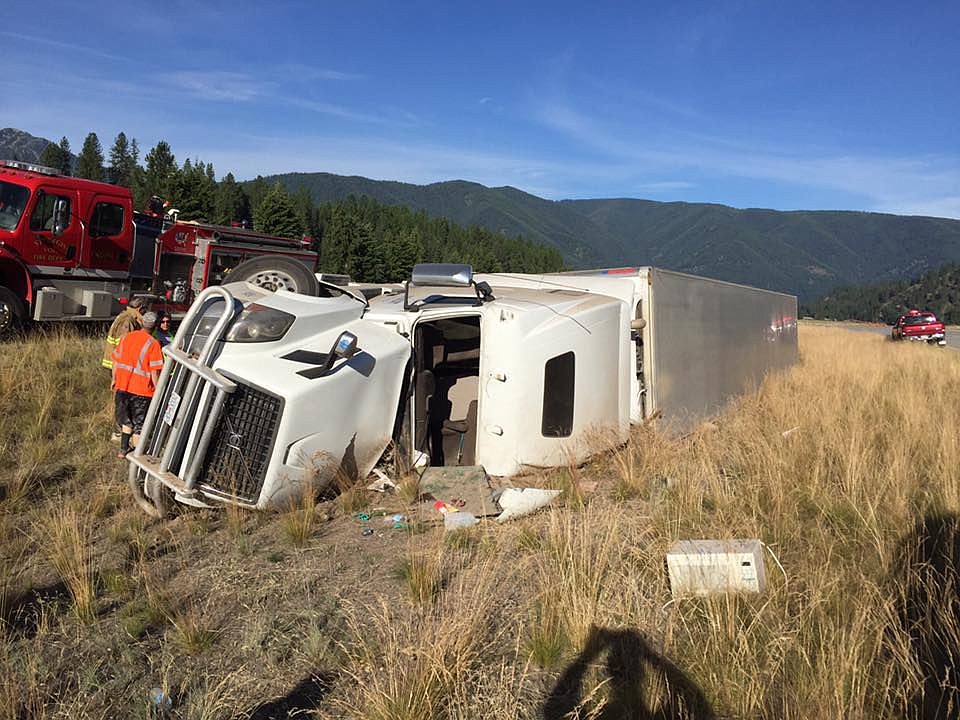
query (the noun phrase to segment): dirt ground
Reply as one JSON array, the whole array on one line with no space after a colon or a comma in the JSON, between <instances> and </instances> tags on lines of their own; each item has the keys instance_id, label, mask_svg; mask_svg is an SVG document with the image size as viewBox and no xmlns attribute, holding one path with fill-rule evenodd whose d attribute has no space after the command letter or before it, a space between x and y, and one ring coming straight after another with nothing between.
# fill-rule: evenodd
<instances>
[{"instance_id":1,"label":"dirt ground","mask_svg":"<svg viewBox=\"0 0 960 720\"><path fill-rule=\"evenodd\" d=\"M345 682L339 670L345 646L362 627L364 614L384 605L403 615L411 606L410 558L442 551L447 569L437 583L452 582L452 568L468 563L486 537L514 535L523 524L504 529L487 520L482 527L446 534L431 499L408 505L393 493L355 492L346 511L343 500L330 499L282 513L206 510L177 506L171 519L152 520L135 508L125 483L126 467L102 432L97 479L81 477L68 467L59 476L36 478L25 515L5 518L7 533L19 537L1 550L9 572L3 609L7 620L5 680L18 686L7 717L151 717L151 690L162 688L176 717L283 718L307 712L322 717L354 717L355 713L333 701ZM91 513L87 531L89 573L96 593L94 617L84 622L71 612L71 590L48 560L40 515L55 505L78 506ZM358 626L348 629L345 608Z\"/></svg>"}]
</instances>

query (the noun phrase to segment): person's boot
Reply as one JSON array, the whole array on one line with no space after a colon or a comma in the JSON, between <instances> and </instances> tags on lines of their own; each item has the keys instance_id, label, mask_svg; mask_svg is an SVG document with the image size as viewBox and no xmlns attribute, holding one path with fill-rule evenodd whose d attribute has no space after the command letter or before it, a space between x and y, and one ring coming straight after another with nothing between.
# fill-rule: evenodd
<instances>
[{"instance_id":1,"label":"person's boot","mask_svg":"<svg viewBox=\"0 0 960 720\"><path fill-rule=\"evenodd\" d=\"M120 450L118 454L118 458L125 458L128 453L131 452L131 447L130 442L132 433L122 432L120 439Z\"/></svg>"}]
</instances>

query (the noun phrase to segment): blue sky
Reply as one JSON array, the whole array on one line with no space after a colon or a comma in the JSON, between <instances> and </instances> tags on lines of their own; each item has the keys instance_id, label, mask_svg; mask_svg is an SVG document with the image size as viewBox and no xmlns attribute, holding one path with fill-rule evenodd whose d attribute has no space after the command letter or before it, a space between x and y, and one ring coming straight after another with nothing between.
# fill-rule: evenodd
<instances>
[{"instance_id":1,"label":"blue sky","mask_svg":"<svg viewBox=\"0 0 960 720\"><path fill-rule=\"evenodd\" d=\"M377 2L329 3L101 2L69 3L12 1L0 26L0 123L55 140L66 134L76 152L89 130L97 132L106 151L120 129L137 138L144 153L160 139L168 140L179 161L196 157L240 178L290 171L321 171L419 183L463 178L492 186L511 185L547 198L629 197L784 209L851 209L960 218L960 2L853 2L525 3Z\"/></svg>"}]
</instances>

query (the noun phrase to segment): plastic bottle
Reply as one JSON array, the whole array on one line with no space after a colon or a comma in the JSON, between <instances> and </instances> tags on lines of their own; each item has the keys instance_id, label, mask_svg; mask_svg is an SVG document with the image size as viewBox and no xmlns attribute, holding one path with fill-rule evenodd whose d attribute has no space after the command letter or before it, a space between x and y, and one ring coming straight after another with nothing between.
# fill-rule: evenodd
<instances>
[{"instance_id":1,"label":"plastic bottle","mask_svg":"<svg viewBox=\"0 0 960 720\"><path fill-rule=\"evenodd\" d=\"M154 687L150 691L149 695L151 706L155 713L159 716L164 716L172 709L172 700L162 688L158 687Z\"/></svg>"},{"instance_id":2,"label":"plastic bottle","mask_svg":"<svg viewBox=\"0 0 960 720\"><path fill-rule=\"evenodd\" d=\"M470 527L478 523L479 519L470 512L460 510L451 507L441 501L437 501L434 506L444 517L444 525L446 530L455 530Z\"/></svg>"}]
</instances>

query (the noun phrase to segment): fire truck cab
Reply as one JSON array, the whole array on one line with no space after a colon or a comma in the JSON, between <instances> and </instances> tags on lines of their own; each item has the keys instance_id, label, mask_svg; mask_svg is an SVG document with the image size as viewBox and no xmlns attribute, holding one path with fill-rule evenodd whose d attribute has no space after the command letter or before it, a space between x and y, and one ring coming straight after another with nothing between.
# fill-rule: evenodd
<instances>
[{"instance_id":1,"label":"fire truck cab","mask_svg":"<svg viewBox=\"0 0 960 720\"><path fill-rule=\"evenodd\" d=\"M58 174L56 170L26 163L0 160L0 336L30 321L104 321L115 315L126 300L136 295L147 296L159 307L176 313L185 310L202 289L223 282L228 275L271 289L283 288L313 294L318 286L312 272L318 255L310 249L311 241L276 237L246 229L180 221L157 213L134 212L132 193L127 188Z\"/></svg>"}]
</instances>

